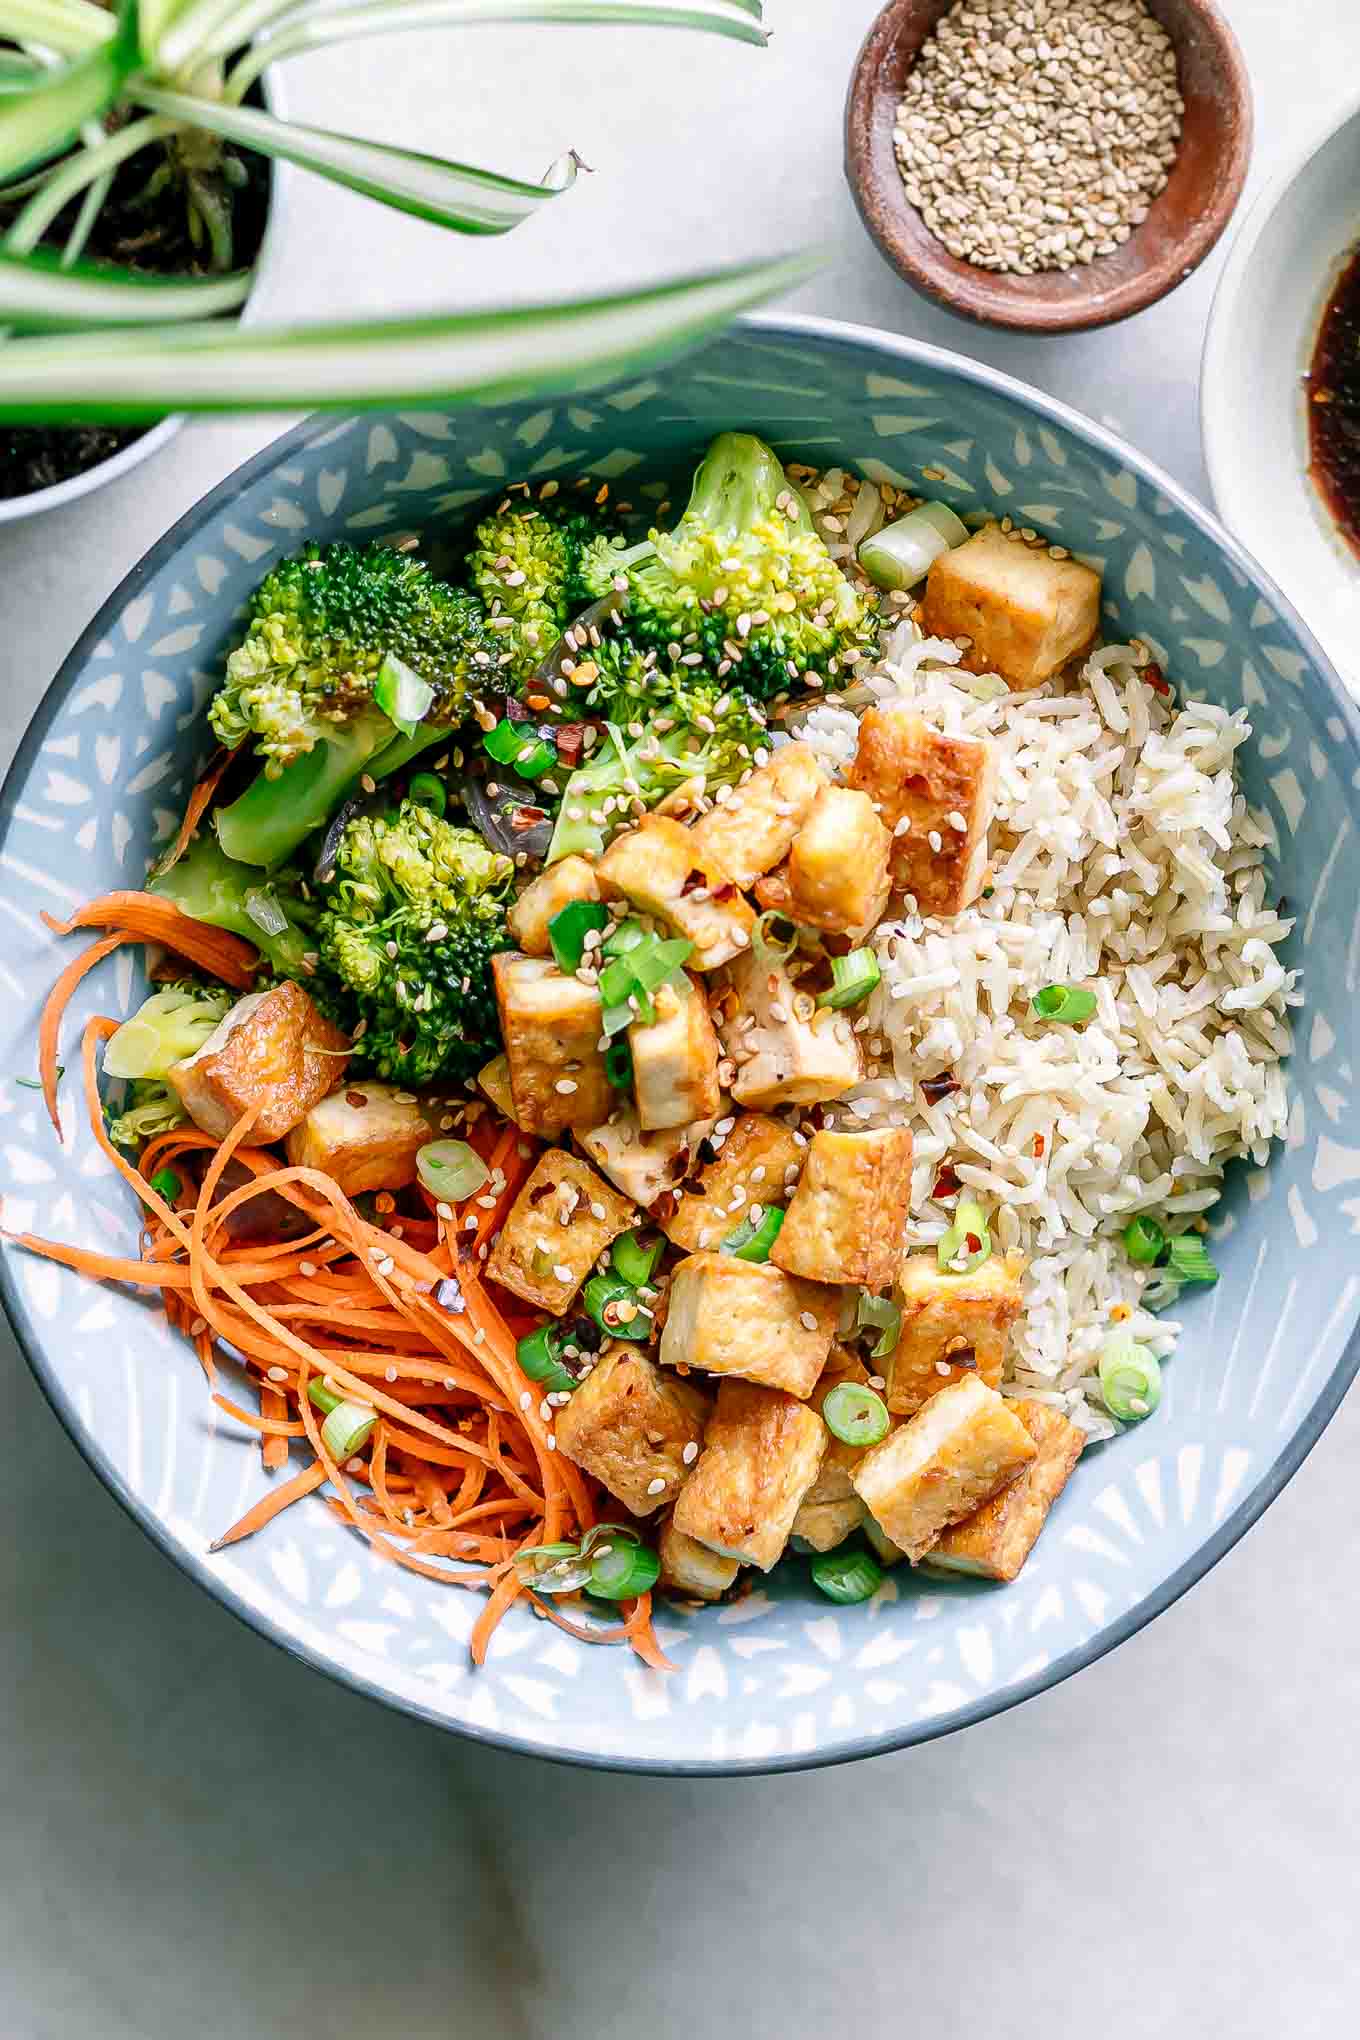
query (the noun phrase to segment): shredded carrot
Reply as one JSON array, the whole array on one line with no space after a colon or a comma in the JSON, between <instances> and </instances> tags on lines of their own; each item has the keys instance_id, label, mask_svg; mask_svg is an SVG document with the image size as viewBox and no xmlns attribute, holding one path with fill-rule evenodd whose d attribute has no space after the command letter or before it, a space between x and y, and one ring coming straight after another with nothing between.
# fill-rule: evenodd
<instances>
[{"instance_id":1,"label":"shredded carrot","mask_svg":"<svg viewBox=\"0 0 1360 2040\"><path fill-rule=\"evenodd\" d=\"M220 747L208 768L196 784L189 798L177 835L169 850L157 863L156 875L164 875L181 859L194 836L201 820L213 800L223 776L241 749L240 745L233 748Z\"/></svg>"},{"instance_id":2,"label":"shredded carrot","mask_svg":"<svg viewBox=\"0 0 1360 2040\"><path fill-rule=\"evenodd\" d=\"M173 902L143 891L111 892L87 903L63 923L45 912L42 918L54 932L65 936L78 928L99 928L118 931L125 939L161 943L236 990L249 991L259 960L258 950L239 937L196 920L182 912Z\"/></svg>"},{"instance_id":3,"label":"shredded carrot","mask_svg":"<svg viewBox=\"0 0 1360 2040\"><path fill-rule=\"evenodd\" d=\"M292 1503L320 1487L326 1479L326 1469L319 1463L308 1466L279 1488L272 1490L243 1515L240 1519L209 1546L210 1552L216 1552L258 1531Z\"/></svg>"},{"instance_id":4,"label":"shredded carrot","mask_svg":"<svg viewBox=\"0 0 1360 2040\"><path fill-rule=\"evenodd\" d=\"M76 987L88 972L120 945L139 938L121 932L102 937L90 945L63 970L53 985L45 1001L39 1021L39 1070L43 1097L59 1141L62 1137L57 1101L59 1031L66 1007Z\"/></svg>"}]
</instances>

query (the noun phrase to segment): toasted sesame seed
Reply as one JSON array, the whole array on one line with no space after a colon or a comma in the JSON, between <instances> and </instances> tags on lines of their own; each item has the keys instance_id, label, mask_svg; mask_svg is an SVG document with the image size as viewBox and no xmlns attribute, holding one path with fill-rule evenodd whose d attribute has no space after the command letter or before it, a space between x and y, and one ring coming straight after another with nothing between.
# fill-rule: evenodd
<instances>
[{"instance_id":1,"label":"toasted sesame seed","mask_svg":"<svg viewBox=\"0 0 1360 2040\"><path fill-rule=\"evenodd\" d=\"M811 1311L805 1311L800 1314L800 1323L803 1328L809 1331L817 1331L817 1317Z\"/></svg>"},{"instance_id":2,"label":"toasted sesame seed","mask_svg":"<svg viewBox=\"0 0 1360 2040\"><path fill-rule=\"evenodd\" d=\"M646 1491L648 1495L658 1495L664 1493L667 1484L664 1478L658 1477L649 1482Z\"/></svg>"},{"instance_id":3,"label":"toasted sesame seed","mask_svg":"<svg viewBox=\"0 0 1360 2040\"><path fill-rule=\"evenodd\" d=\"M691 1441L683 1447L682 1458L684 1464L691 1465L698 1458L700 1448L697 1442Z\"/></svg>"},{"instance_id":4,"label":"toasted sesame seed","mask_svg":"<svg viewBox=\"0 0 1360 2040\"><path fill-rule=\"evenodd\" d=\"M568 1078L557 1079L555 1086L556 1091L563 1095L569 1095L575 1093L578 1089L578 1085L575 1080Z\"/></svg>"},{"instance_id":5,"label":"toasted sesame seed","mask_svg":"<svg viewBox=\"0 0 1360 2040\"><path fill-rule=\"evenodd\" d=\"M287 1370L279 1366L271 1366L267 1371L267 1378L272 1382L283 1382L289 1378Z\"/></svg>"}]
</instances>

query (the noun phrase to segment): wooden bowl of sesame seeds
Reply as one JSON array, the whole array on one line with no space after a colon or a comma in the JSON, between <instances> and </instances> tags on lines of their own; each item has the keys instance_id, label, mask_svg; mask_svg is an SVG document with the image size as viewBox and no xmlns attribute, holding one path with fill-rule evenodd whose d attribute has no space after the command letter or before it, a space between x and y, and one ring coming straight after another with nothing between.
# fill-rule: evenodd
<instances>
[{"instance_id":1,"label":"wooden bowl of sesame seeds","mask_svg":"<svg viewBox=\"0 0 1360 2040\"><path fill-rule=\"evenodd\" d=\"M989 325L1042 334L1091 329L1141 312L1187 279L1219 240L1239 199L1248 169L1253 121L1250 85L1238 43L1214 0L890 0L871 28L854 69L846 109L846 173L862 219L888 261L917 290L961 316ZM1094 189L1080 162L1087 145L1104 159L1103 188Z\"/></svg>"}]
</instances>

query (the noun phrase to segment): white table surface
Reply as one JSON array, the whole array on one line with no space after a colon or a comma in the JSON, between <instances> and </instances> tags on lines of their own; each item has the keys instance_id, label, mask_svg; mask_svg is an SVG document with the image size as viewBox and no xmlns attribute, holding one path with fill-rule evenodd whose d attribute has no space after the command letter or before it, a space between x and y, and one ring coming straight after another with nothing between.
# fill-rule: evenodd
<instances>
[{"instance_id":1,"label":"white table surface","mask_svg":"<svg viewBox=\"0 0 1360 2040\"><path fill-rule=\"evenodd\" d=\"M260 1641L183 1579L106 1496L53 1420L4 1330L0 1352L8 1441L0 1518L0 2033L19 2040L253 2040L277 2034L363 2040L763 2040L769 2035L1019 2032L1059 2040L1231 2035L1237 2040L1333 2040L1354 2029L1360 1958L1353 1922L1360 1802L1360 1644L1353 1582L1360 1402L1353 1398L1269 1516L1189 1597L1114 1656L1016 1712L922 1750L805 1778L673 1783L583 1774L470 1749L345 1692ZM292 65L286 82L295 114L533 175L570 144L598 173L518 236L479 247L299 180L269 309L274 315L536 297L823 238L833 259L793 304L969 350L1105 419L1202 492L1195 380L1215 261L1167 302L1112 333L1031 342L980 332L926 307L890 274L861 232L840 176L840 97L875 0L767 0L769 52L662 33L547 30L399 38ZM175 517L280 427L261 423L193 428L148 468L67 512L0 531L1 753L5 759L60 658L106 594ZM1360 67L1358 0L1223 0L1250 59L1259 115L1253 186L1297 148Z\"/></svg>"}]
</instances>

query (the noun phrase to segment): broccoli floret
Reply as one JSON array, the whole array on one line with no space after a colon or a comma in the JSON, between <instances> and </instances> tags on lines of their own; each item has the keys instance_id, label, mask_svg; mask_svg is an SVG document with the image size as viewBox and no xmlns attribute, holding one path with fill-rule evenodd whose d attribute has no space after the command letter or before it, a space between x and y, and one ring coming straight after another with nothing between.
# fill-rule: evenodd
<instances>
[{"instance_id":1,"label":"broccoli floret","mask_svg":"<svg viewBox=\"0 0 1360 2040\"><path fill-rule=\"evenodd\" d=\"M230 1009L234 996L224 988L188 981L156 990L110 1038L103 1053L104 1073L115 1078L164 1079L174 1064L190 1057L207 1041Z\"/></svg>"},{"instance_id":2,"label":"broccoli floret","mask_svg":"<svg viewBox=\"0 0 1360 2040\"><path fill-rule=\"evenodd\" d=\"M369 1068L388 1080L418 1086L440 1078L466 1078L497 1051L499 1030L490 963L493 954L510 946L506 925L506 902L515 868L512 861L489 850L480 837L408 799L394 820L357 815L341 834L318 928L323 969L334 974L356 1035L352 1068Z\"/></svg>"},{"instance_id":3,"label":"broccoli floret","mask_svg":"<svg viewBox=\"0 0 1360 2040\"><path fill-rule=\"evenodd\" d=\"M148 879L148 890L169 899L190 917L238 935L258 947L269 971L280 978L308 979L316 964L315 945L311 932L318 911L298 874L286 868L272 873L234 861L206 828L192 840L179 860L167 871Z\"/></svg>"},{"instance_id":4,"label":"broccoli floret","mask_svg":"<svg viewBox=\"0 0 1360 2040\"><path fill-rule=\"evenodd\" d=\"M607 550L615 541L611 530L594 511L584 511L554 502L513 505L482 520L476 527L468 564L472 584L489 610L512 621L495 627L502 677L519 686L551 650L570 621L594 599L582 576L582 559L591 548Z\"/></svg>"},{"instance_id":5,"label":"broccoli floret","mask_svg":"<svg viewBox=\"0 0 1360 2040\"><path fill-rule=\"evenodd\" d=\"M228 658L226 679L209 708L210 722L221 741L231 747L253 737L262 771L243 794L216 815L219 837L228 856L270 868L288 857L309 832L322 825L361 774L384 778L458 723L477 674L489 679L501 649L476 596L440 580L418 559L378 543L362 549L339 543L309 547L272 569L253 598L246 639Z\"/></svg>"},{"instance_id":6,"label":"broccoli floret","mask_svg":"<svg viewBox=\"0 0 1360 2040\"><path fill-rule=\"evenodd\" d=\"M844 684L873 643L873 615L827 550L799 493L790 485L773 451L752 434L725 433L716 438L696 473L688 506L674 532L653 531L645 544L623 550L597 543L582 562L582 579L596 599L626 581L625 633L637 646L662 652L678 644L685 655L697 652L706 671L732 676L751 696L765 701L803 684Z\"/></svg>"},{"instance_id":7,"label":"broccoli floret","mask_svg":"<svg viewBox=\"0 0 1360 2040\"><path fill-rule=\"evenodd\" d=\"M137 1154L152 1139L187 1122L188 1117L177 1094L163 1079L136 1080L129 1085L122 1112L109 1118L109 1138L119 1147Z\"/></svg>"}]
</instances>

